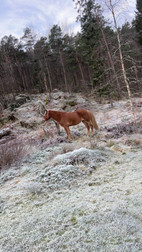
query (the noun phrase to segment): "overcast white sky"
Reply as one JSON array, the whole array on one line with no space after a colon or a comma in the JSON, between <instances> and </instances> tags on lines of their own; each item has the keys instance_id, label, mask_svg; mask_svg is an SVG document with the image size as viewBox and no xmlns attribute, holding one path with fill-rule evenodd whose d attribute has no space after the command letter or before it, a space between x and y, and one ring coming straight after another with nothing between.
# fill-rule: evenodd
<instances>
[{"instance_id":1,"label":"overcast white sky","mask_svg":"<svg viewBox=\"0 0 142 252\"><path fill-rule=\"evenodd\" d=\"M54 24L60 25L63 31L68 32L75 32L79 30L79 25L76 21L77 12L74 7L74 4L72 0L0 0L0 38L6 35L12 35L19 38L23 35L23 31L25 27L29 27L34 30L34 32L40 36L47 36L49 31ZM120 8L117 8L118 12L118 21L120 25L126 21L130 21L134 18L135 14L135 10L136 0L121 0ZM104 0L98 0L105 10L105 17L111 20L111 15L106 9L104 4Z\"/></svg>"}]
</instances>

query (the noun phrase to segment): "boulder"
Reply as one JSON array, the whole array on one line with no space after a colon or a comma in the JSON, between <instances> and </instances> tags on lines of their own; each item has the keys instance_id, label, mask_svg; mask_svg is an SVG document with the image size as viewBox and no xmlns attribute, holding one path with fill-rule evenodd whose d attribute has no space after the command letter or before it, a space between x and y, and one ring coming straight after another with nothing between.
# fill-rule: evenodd
<instances>
[{"instance_id":1,"label":"boulder","mask_svg":"<svg viewBox=\"0 0 142 252\"><path fill-rule=\"evenodd\" d=\"M0 138L1 138L10 134L11 132L10 128L3 128L5 129L1 129L0 132Z\"/></svg>"},{"instance_id":2,"label":"boulder","mask_svg":"<svg viewBox=\"0 0 142 252\"><path fill-rule=\"evenodd\" d=\"M12 122L16 120L17 119L13 113L14 112L12 112L8 110L4 110L2 114L0 116L0 127L6 124L7 123L9 123L9 121L13 121Z\"/></svg>"},{"instance_id":3,"label":"boulder","mask_svg":"<svg viewBox=\"0 0 142 252\"><path fill-rule=\"evenodd\" d=\"M9 105L11 111L15 110L14 109L19 107L31 99L30 98L29 96L24 94L21 94L15 97L15 101Z\"/></svg>"}]
</instances>

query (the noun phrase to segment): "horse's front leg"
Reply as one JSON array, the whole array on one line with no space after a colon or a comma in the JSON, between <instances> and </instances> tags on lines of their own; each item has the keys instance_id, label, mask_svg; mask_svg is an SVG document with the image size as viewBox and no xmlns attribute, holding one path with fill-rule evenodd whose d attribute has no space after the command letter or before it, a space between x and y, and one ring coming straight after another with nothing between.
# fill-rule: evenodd
<instances>
[{"instance_id":1,"label":"horse's front leg","mask_svg":"<svg viewBox=\"0 0 142 252\"><path fill-rule=\"evenodd\" d=\"M59 123L54 120L53 120L56 126L57 132L58 130L58 135L60 135L60 128Z\"/></svg>"},{"instance_id":2,"label":"horse's front leg","mask_svg":"<svg viewBox=\"0 0 142 252\"><path fill-rule=\"evenodd\" d=\"M68 126L64 126L64 128L67 134L69 140L72 140L71 134Z\"/></svg>"}]
</instances>

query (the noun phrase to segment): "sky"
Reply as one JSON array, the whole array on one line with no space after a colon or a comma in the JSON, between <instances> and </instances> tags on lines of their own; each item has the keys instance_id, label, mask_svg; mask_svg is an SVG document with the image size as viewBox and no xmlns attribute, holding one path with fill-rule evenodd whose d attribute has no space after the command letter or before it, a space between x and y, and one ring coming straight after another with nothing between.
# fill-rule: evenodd
<instances>
[{"instance_id":1,"label":"sky","mask_svg":"<svg viewBox=\"0 0 142 252\"><path fill-rule=\"evenodd\" d=\"M39 37L44 36L48 36L50 30L54 24L59 24L63 32L68 34L75 33L80 30L80 25L76 22L77 12L74 5L73 0L0 0L0 39L6 35L9 36L10 34L18 38L22 37L24 33L24 28L29 27L36 35L37 33ZM135 4L136 6L135 0L118 0L122 2L116 9L117 19L120 25L120 26L126 21L130 22L135 16ZM112 20L112 16L111 14L105 5L104 2L109 0L97 0L102 6L104 10L104 15L106 19Z\"/></svg>"}]
</instances>

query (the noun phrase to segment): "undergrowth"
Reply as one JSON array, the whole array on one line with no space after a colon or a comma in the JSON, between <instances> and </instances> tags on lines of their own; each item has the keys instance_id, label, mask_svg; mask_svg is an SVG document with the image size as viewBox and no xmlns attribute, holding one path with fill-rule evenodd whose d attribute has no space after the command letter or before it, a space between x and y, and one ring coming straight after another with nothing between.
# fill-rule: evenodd
<instances>
[{"instance_id":1,"label":"undergrowth","mask_svg":"<svg viewBox=\"0 0 142 252\"><path fill-rule=\"evenodd\" d=\"M28 153L31 147L30 144L24 142L26 141L21 141L14 139L14 140L1 145L0 146L0 170L6 169L10 168L10 166L15 164L20 163L20 162Z\"/></svg>"}]
</instances>

